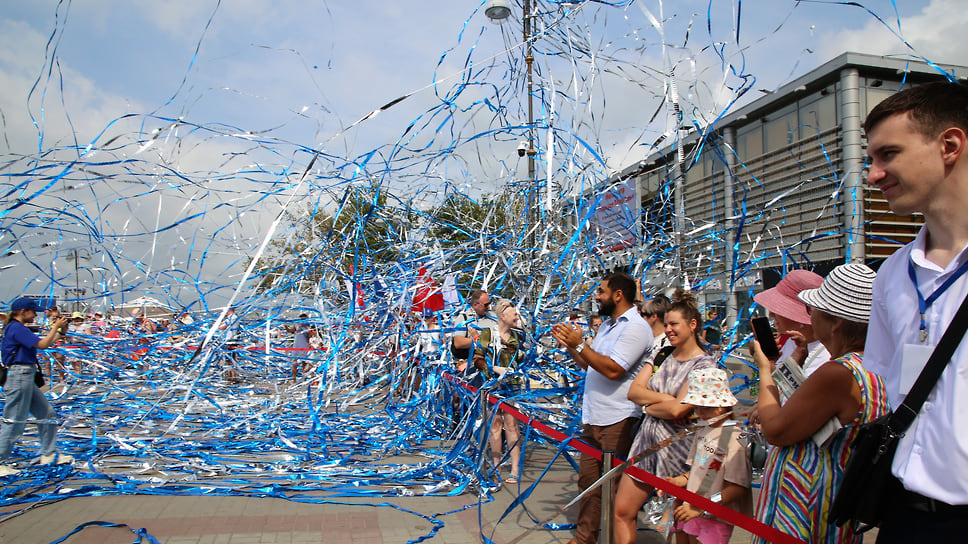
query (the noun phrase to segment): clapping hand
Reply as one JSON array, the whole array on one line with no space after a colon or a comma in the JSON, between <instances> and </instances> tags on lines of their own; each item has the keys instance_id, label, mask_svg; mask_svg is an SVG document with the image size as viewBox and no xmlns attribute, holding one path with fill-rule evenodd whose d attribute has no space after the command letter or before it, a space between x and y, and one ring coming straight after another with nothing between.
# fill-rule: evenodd
<instances>
[{"instance_id":1,"label":"clapping hand","mask_svg":"<svg viewBox=\"0 0 968 544\"><path fill-rule=\"evenodd\" d=\"M551 331L551 336L562 346L573 349L580 345L583 339L581 331L568 323L560 323L552 326Z\"/></svg>"}]
</instances>

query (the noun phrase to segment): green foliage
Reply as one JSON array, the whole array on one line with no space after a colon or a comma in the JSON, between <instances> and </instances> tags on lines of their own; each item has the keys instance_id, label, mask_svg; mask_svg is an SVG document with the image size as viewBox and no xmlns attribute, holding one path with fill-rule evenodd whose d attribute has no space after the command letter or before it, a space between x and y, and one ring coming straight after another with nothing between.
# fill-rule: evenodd
<instances>
[{"instance_id":1,"label":"green foliage","mask_svg":"<svg viewBox=\"0 0 968 544\"><path fill-rule=\"evenodd\" d=\"M519 237L525 228L526 220L520 198L508 193L493 195L486 194L475 200L461 193L449 193L443 203L430 212L428 233L448 255L450 269L462 271L458 278L458 285L468 289L472 281L471 274L475 265L496 250L507 247L519 247Z\"/></svg>"},{"instance_id":2,"label":"green foliage","mask_svg":"<svg viewBox=\"0 0 968 544\"><path fill-rule=\"evenodd\" d=\"M259 292L295 290L307 295L316 284L328 285L337 293L341 292L341 280L354 271L358 277L368 276L381 266L399 259L403 240L405 240L408 216L387 205L387 194L378 186L349 188L335 205L332 214L322 209L289 217L291 228L271 242L256 269L262 277L258 288Z\"/></svg>"}]
</instances>

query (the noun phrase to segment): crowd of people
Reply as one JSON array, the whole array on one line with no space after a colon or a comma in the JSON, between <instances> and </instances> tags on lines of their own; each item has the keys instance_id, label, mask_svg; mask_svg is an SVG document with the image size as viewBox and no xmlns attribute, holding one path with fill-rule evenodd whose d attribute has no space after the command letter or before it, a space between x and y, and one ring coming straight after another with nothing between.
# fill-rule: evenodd
<instances>
[{"instance_id":1,"label":"crowd of people","mask_svg":"<svg viewBox=\"0 0 968 544\"><path fill-rule=\"evenodd\" d=\"M594 298L600 315L583 317L578 310L548 330L559 351L582 375L580 441L624 458L656 450L636 463L638 468L809 543L856 543L862 538L849 525L837 526L828 517L860 426L898 408L968 291L968 89L957 82L912 87L887 99L873 109L866 120L869 160L868 183L879 188L896 214L922 213L926 223L915 241L899 250L875 271L859 262L835 266L825 278L806 270L793 270L753 299L773 319L779 354L768 357L757 340L749 340L749 352L759 376L758 393L744 410L738 404L718 350L724 339L717 308L707 308L708 324L694 294L678 288L670 298L660 294L646 298L638 282L624 273L611 273L599 283ZM877 542L954 541L964 536L968 521L968 348L959 347L920 414L901 440L892 470L897 490ZM436 311L425 310L416 318L401 316L396 348L390 351L392 372L405 373L422 359L447 360L468 385L503 399L512 399L528 378L519 371L528 348L518 309L508 298L493 300L485 290L471 291L467 310L443 326ZM43 309L30 298L13 301L1 349L7 372L3 426L0 432L0 463L7 460L30 412L40 424L41 462L71 462L71 457L56 454L54 412L33 378L40 368L37 351L51 348L67 334L88 335L100 324L76 313L69 319L48 311L46 334L39 336L28 328ZM599 487L580 501L573 544L590 544L598 541L604 501L612 501L616 543L635 543L640 509L657 490L630 474L623 474L612 497L603 497ZM486 414L489 467L496 472L507 462L509 484L518 484L524 475L519 423L497 404ZM726 543L733 527L684 500L671 511L678 543ZM760 489L754 506L748 436L757 432L770 444ZM603 473L602 460L590 455L581 455L577 486L583 491L594 487ZM309 350L318 332L303 313L300 322L287 328L296 350ZM142 317L137 329L148 335L190 323L183 314L172 324L156 324ZM309 370L301 355L292 366L292 379ZM677 439L696 420L703 424L695 436ZM792 387L775 376L801 375ZM15 474L17 469L1 464L0 476ZM231 314L222 326L232 328L235 318ZM739 433L737 423L748 422L749 429Z\"/></svg>"},{"instance_id":2,"label":"crowd of people","mask_svg":"<svg viewBox=\"0 0 968 544\"><path fill-rule=\"evenodd\" d=\"M634 279L618 272L602 280L595 296L603 321L589 337L576 324L576 316L552 327L550 334L584 372L581 441L600 450L630 457L658 445L665 446L639 463L641 469L756 518L767 525L809 543L857 543L863 538L848 524L838 526L828 517L860 427L899 407L968 292L968 152L968 87L958 83L936 83L908 89L887 99L872 109L865 124L869 145L868 183L879 188L895 214L924 213L925 224L916 240L892 255L878 273L863 264L849 263L834 268L825 278L807 270L794 270L754 299L772 317L780 347L778 356L767 357L755 339L749 343L760 381L753 408L737 414L727 377L710 351L723 341L718 324L706 327L694 297L680 289L671 301L661 296L640 300L641 290ZM965 403L968 348L959 346L910 430L901 436L891 473L896 480L877 542L956 541L968 530L968 445ZM612 497L602 498L600 488L583 495L573 543L590 544L598 540L603 500L614 501L615 541L635 542L638 512L655 489L625 473ZM726 543L733 527L681 500L674 511L677 542ZM767 440L769 449L757 502L753 508L749 448L718 420L731 410ZM602 475L602 462L590 455L581 455L578 488L588 490ZM692 416L711 423L691 441L664 445ZM490 299L475 296L469 318L478 328L490 326L485 311ZM778 370L803 376L782 390L773 377ZM719 314L714 308L706 315L715 320Z\"/></svg>"}]
</instances>

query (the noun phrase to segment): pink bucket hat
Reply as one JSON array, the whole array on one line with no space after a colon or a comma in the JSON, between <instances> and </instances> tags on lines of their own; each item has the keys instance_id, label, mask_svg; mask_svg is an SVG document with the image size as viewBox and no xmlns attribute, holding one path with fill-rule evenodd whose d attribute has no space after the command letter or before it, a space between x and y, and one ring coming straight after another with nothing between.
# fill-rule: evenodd
<instances>
[{"instance_id":1,"label":"pink bucket hat","mask_svg":"<svg viewBox=\"0 0 968 544\"><path fill-rule=\"evenodd\" d=\"M754 296L754 301L773 313L802 324L811 324L810 318L805 303L798 299L797 294L807 289L817 289L823 284L823 278L816 273L800 269L791 271L781 279L777 285Z\"/></svg>"}]
</instances>

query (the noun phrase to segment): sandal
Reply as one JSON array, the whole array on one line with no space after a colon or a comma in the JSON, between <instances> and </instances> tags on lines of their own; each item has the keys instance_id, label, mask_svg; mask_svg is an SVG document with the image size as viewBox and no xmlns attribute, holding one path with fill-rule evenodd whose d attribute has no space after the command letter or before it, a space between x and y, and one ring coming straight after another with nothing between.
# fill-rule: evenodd
<instances>
[{"instance_id":1,"label":"sandal","mask_svg":"<svg viewBox=\"0 0 968 544\"><path fill-rule=\"evenodd\" d=\"M518 484L519 480L518 476L511 474L513 475L509 475L509 476L505 481L506 484L513 485Z\"/></svg>"}]
</instances>

